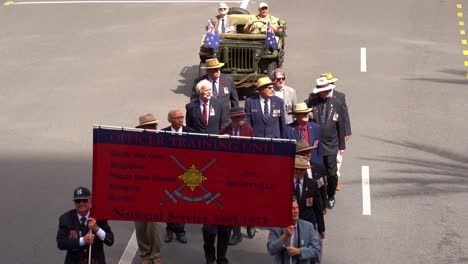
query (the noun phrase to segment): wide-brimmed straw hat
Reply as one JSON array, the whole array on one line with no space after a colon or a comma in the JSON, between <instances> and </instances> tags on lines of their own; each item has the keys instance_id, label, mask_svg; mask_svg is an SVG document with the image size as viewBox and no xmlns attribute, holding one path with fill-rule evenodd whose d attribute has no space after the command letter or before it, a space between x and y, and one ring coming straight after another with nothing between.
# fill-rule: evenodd
<instances>
[{"instance_id":1,"label":"wide-brimmed straw hat","mask_svg":"<svg viewBox=\"0 0 468 264\"><path fill-rule=\"evenodd\" d=\"M327 91L335 88L335 85L329 83L327 79L325 77L321 77L317 79L316 80L316 87L314 88L312 92L315 94L323 91Z\"/></svg>"},{"instance_id":2,"label":"wide-brimmed straw hat","mask_svg":"<svg viewBox=\"0 0 468 264\"><path fill-rule=\"evenodd\" d=\"M314 149L317 148L317 145L314 144L314 146L310 146L308 142L304 140L301 140L296 142L296 153L304 152L305 151L309 151Z\"/></svg>"},{"instance_id":3,"label":"wide-brimmed straw hat","mask_svg":"<svg viewBox=\"0 0 468 264\"><path fill-rule=\"evenodd\" d=\"M205 66L199 67L202 69L212 69L224 67L225 63L220 63L217 58L210 58L212 59L207 59L205 62Z\"/></svg>"},{"instance_id":4,"label":"wide-brimmed straw hat","mask_svg":"<svg viewBox=\"0 0 468 264\"><path fill-rule=\"evenodd\" d=\"M261 77L263 78L259 78L256 83L256 90L258 90L262 89L262 88L267 86L272 85L274 84L272 80L268 77Z\"/></svg>"},{"instance_id":5,"label":"wide-brimmed straw hat","mask_svg":"<svg viewBox=\"0 0 468 264\"><path fill-rule=\"evenodd\" d=\"M301 103L295 104L291 112L288 112L288 114L308 113L312 111L312 108L308 108L306 103L302 102Z\"/></svg>"},{"instance_id":6,"label":"wide-brimmed straw hat","mask_svg":"<svg viewBox=\"0 0 468 264\"><path fill-rule=\"evenodd\" d=\"M298 155L296 155L295 158L295 168L298 169L306 169L311 168L306 157Z\"/></svg>"},{"instance_id":7,"label":"wide-brimmed straw hat","mask_svg":"<svg viewBox=\"0 0 468 264\"><path fill-rule=\"evenodd\" d=\"M245 116L246 114L246 113L243 107L232 107L234 108L230 109L230 115L231 119L232 117Z\"/></svg>"},{"instance_id":8,"label":"wide-brimmed straw hat","mask_svg":"<svg viewBox=\"0 0 468 264\"><path fill-rule=\"evenodd\" d=\"M325 77L329 83L334 83L339 80L337 79L339 78L335 78L332 74L333 73L323 73L319 76L321 77Z\"/></svg>"},{"instance_id":9,"label":"wide-brimmed straw hat","mask_svg":"<svg viewBox=\"0 0 468 264\"><path fill-rule=\"evenodd\" d=\"M135 128L140 128L145 125L152 124L159 124L160 121L156 119L154 115L150 113L143 115L139 117L139 122L140 124Z\"/></svg>"}]
</instances>

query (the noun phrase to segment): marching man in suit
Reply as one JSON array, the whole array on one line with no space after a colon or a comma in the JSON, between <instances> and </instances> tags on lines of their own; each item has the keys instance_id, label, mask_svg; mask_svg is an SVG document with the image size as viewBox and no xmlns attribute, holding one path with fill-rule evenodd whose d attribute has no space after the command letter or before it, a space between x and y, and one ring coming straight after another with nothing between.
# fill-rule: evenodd
<instances>
[{"instance_id":1,"label":"marching man in suit","mask_svg":"<svg viewBox=\"0 0 468 264\"><path fill-rule=\"evenodd\" d=\"M239 100L236 88L232 77L226 74L222 74L220 68L224 66L224 63L220 63L217 58L212 58L205 61L205 66L201 68L206 70L207 74L201 76L195 79L191 97L191 101L195 101L198 97L198 93L196 90L196 85L202 80L206 80L211 83L212 91L212 97L216 99L228 107L228 109L239 106Z\"/></svg>"},{"instance_id":2,"label":"marching man in suit","mask_svg":"<svg viewBox=\"0 0 468 264\"><path fill-rule=\"evenodd\" d=\"M300 212L297 200L293 197L292 206L292 225L287 227L279 227L271 228L268 237L267 248L270 255L274 256L273 264L291 263L304 264L309 264L311 260L318 259L320 252L320 239L318 233L310 222L308 222L299 218L299 214Z\"/></svg>"},{"instance_id":3,"label":"marching man in suit","mask_svg":"<svg viewBox=\"0 0 468 264\"><path fill-rule=\"evenodd\" d=\"M230 113L231 123L227 126L221 130L219 134L226 135L252 137L254 136L253 128L250 126L245 124L245 118L246 114L243 107L236 107L231 109ZM237 244L242 241L241 228L240 226L233 226L233 233L229 241L229 245L233 245ZM247 232L249 237L253 238L256 231L255 227L247 227Z\"/></svg>"},{"instance_id":4,"label":"marching man in suit","mask_svg":"<svg viewBox=\"0 0 468 264\"><path fill-rule=\"evenodd\" d=\"M287 114L294 115L295 121L289 124L285 128L285 138L298 140L305 140L308 144L313 146L316 145L313 151L312 159L310 161L314 162L323 163L323 154L319 143L320 139L320 127L318 124L309 121L309 116L312 109L307 107L306 103L299 103L294 105L293 110Z\"/></svg>"},{"instance_id":5,"label":"marching man in suit","mask_svg":"<svg viewBox=\"0 0 468 264\"><path fill-rule=\"evenodd\" d=\"M282 69L276 69L270 73L270 78L274 83L275 95L281 98L284 102L285 112L290 112L295 104L297 103L297 97L295 89L286 85L285 83L286 79L286 75ZM285 116L286 124L289 124L294 121L292 116Z\"/></svg>"},{"instance_id":6,"label":"marching man in suit","mask_svg":"<svg viewBox=\"0 0 468 264\"><path fill-rule=\"evenodd\" d=\"M284 103L282 99L274 95L274 89L273 82L268 77L264 77L257 80L256 89L260 93L247 99L245 103L245 109L247 114L246 119L246 123L253 127L255 137L274 138L281 138L284 133L285 120Z\"/></svg>"},{"instance_id":7,"label":"marching man in suit","mask_svg":"<svg viewBox=\"0 0 468 264\"><path fill-rule=\"evenodd\" d=\"M228 124L229 120L229 108L216 99L212 98L212 85L210 81L204 79L197 83L196 88L199 98L191 102L186 105L186 122L187 126L195 130L199 133L212 134L218 134L220 130Z\"/></svg>"},{"instance_id":8,"label":"marching man in suit","mask_svg":"<svg viewBox=\"0 0 468 264\"><path fill-rule=\"evenodd\" d=\"M73 198L75 209L71 210L60 216L59 221L59 227L56 238L57 244L59 249L68 251L67 252L64 264L75 264L88 263L89 249L91 244L91 263L106 264L103 245L112 246L114 242L113 232L107 222L103 220L96 220L91 217L91 192L86 187L78 187L73 194Z\"/></svg>"},{"instance_id":9,"label":"marching man in suit","mask_svg":"<svg viewBox=\"0 0 468 264\"><path fill-rule=\"evenodd\" d=\"M321 127L321 140L319 143L323 150L324 160L324 164L328 172L328 191L327 191L329 203L328 208L333 209L335 202L335 195L338 178L337 175L337 164L336 157L338 152L344 153L345 149L345 123L343 102L333 97L333 90L335 86L329 83L325 77L316 78L316 86L312 93L314 94L318 94L318 96L312 96L308 101L308 106L313 108L313 112L315 120Z\"/></svg>"}]
</instances>

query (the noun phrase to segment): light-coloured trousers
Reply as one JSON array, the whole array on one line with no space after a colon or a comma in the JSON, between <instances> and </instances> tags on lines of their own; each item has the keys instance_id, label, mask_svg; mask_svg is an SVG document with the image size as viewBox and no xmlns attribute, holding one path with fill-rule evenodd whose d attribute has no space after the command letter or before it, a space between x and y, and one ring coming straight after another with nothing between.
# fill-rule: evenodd
<instances>
[{"instance_id":1,"label":"light-coloured trousers","mask_svg":"<svg viewBox=\"0 0 468 264\"><path fill-rule=\"evenodd\" d=\"M342 155L338 153L337 156L337 175L339 180L341 176L340 172L340 170L342 163L343 159L343 155Z\"/></svg>"},{"instance_id":2,"label":"light-coloured trousers","mask_svg":"<svg viewBox=\"0 0 468 264\"><path fill-rule=\"evenodd\" d=\"M136 237L140 253L141 260L156 260L160 258L160 225L156 222L135 222L135 227Z\"/></svg>"}]
</instances>

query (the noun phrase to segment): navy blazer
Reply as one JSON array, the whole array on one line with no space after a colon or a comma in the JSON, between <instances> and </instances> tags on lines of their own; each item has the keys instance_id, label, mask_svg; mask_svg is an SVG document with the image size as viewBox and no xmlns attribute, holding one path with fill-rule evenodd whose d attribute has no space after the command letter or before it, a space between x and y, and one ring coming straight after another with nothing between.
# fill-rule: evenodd
<instances>
[{"instance_id":1,"label":"navy blazer","mask_svg":"<svg viewBox=\"0 0 468 264\"><path fill-rule=\"evenodd\" d=\"M229 75L225 74L221 74L219 78L219 83L217 83L219 93L217 99L230 108L237 107L239 106L239 99L235 84L233 78ZM191 101L198 99L198 95L196 91L196 87L197 83L204 79L209 80L208 75L205 74L195 79L193 87L191 97Z\"/></svg>"},{"instance_id":2,"label":"navy blazer","mask_svg":"<svg viewBox=\"0 0 468 264\"><path fill-rule=\"evenodd\" d=\"M314 121L321 126L321 139L320 143L322 146L324 156L337 155L338 150L346 150L345 138L346 130L345 110L343 106L343 102L334 96L326 101L324 101L318 96L310 96L308 102L308 106L313 108ZM323 124L320 119L322 107L324 103L328 103L325 121Z\"/></svg>"},{"instance_id":3,"label":"navy blazer","mask_svg":"<svg viewBox=\"0 0 468 264\"><path fill-rule=\"evenodd\" d=\"M65 261L64 264L76 264L83 263L79 260L83 260L88 258L88 253L89 245L79 246L79 238L83 236L88 232L88 228L81 225L77 215L77 211L73 209L59 217L59 227L56 238L58 248L61 250L67 250ZM107 222L108 221L98 220L97 225L106 233L104 241L101 240L96 236L92 245L92 259L96 259L97 263L104 264L106 263L104 253L103 244L110 246L112 246L114 242L113 232Z\"/></svg>"},{"instance_id":4,"label":"navy blazer","mask_svg":"<svg viewBox=\"0 0 468 264\"><path fill-rule=\"evenodd\" d=\"M320 142L321 137L320 132L320 126L317 124L313 122L308 122L307 126L308 128L308 137L309 135L308 141L311 146L315 143L313 142L317 140L319 141L318 147L317 148L312 150L312 156L311 161L316 162L323 163L323 150L321 145ZM294 121L286 126L285 129L285 138L290 139L294 139L298 141L300 140L297 121Z\"/></svg>"},{"instance_id":5,"label":"navy blazer","mask_svg":"<svg viewBox=\"0 0 468 264\"><path fill-rule=\"evenodd\" d=\"M274 138L282 138L284 131L285 122L284 101L280 98L276 96L271 97L270 108L270 114L268 120L265 120L263 116L263 110L261 106L260 99L260 95L257 94L247 99L245 103L245 110L248 115L246 115L245 123L253 127L255 137Z\"/></svg>"},{"instance_id":6,"label":"navy blazer","mask_svg":"<svg viewBox=\"0 0 468 264\"><path fill-rule=\"evenodd\" d=\"M197 131L196 130L186 126L182 126L182 132L197 133ZM171 126L168 126L168 127L161 129L164 131L171 131Z\"/></svg>"},{"instance_id":7,"label":"navy blazer","mask_svg":"<svg viewBox=\"0 0 468 264\"><path fill-rule=\"evenodd\" d=\"M299 218L312 223L313 225L318 227L318 232L321 233L325 232L325 224L324 220L323 211L322 197L319 189L315 180L311 179L305 176L303 179L302 192L301 199L298 199L299 213ZM296 179L293 180L296 181Z\"/></svg>"},{"instance_id":8,"label":"navy blazer","mask_svg":"<svg viewBox=\"0 0 468 264\"><path fill-rule=\"evenodd\" d=\"M213 134L218 134L221 129L226 126L229 122L229 112L228 107L215 99L211 99L209 103L208 118L208 126L205 125L203 121L203 115L202 111L200 107L200 99L191 102L186 105L186 125L194 130L198 133Z\"/></svg>"}]
</instances>

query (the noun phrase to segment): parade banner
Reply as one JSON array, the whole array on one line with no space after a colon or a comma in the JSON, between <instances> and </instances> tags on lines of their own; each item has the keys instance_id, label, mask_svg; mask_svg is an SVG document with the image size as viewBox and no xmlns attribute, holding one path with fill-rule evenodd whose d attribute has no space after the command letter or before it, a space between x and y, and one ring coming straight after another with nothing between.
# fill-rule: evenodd
<instances>
[{"instance_id":1,"label":"parade banner","mask_svg":"<svg viewBox=\"0 0 468 264\"><path fill-rule=\"evenodd\" d=\"M138 221L170 222L251 226L288 226L291 222L292 200L295 142L258 139L185 134L174 134L170 132L116 129L96 127L93 132L93 217L98 219Z\"/></svg>"}]
</instances>

